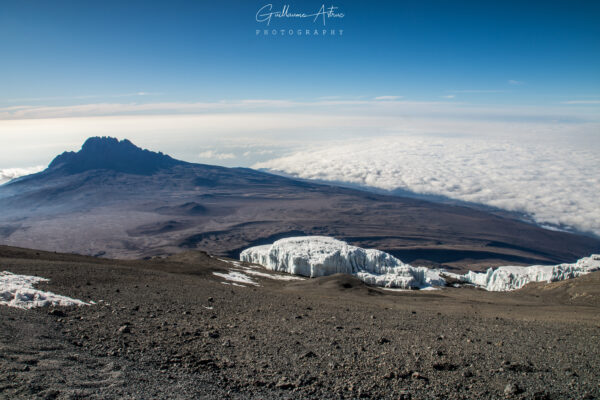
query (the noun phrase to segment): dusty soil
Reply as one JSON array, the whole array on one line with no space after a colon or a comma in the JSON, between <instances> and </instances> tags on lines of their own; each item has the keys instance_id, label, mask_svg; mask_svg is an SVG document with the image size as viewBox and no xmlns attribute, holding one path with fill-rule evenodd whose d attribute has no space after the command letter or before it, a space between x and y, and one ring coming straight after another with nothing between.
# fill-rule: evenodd
<instances>
[{"instance_id":1,"label":"dusty soil","mask_svg":"<svg viewBox=\"0 0 600 400\"><path fill-rule=\"evenodd\" d=\"M88 301L95 300L96 305L58 309L44 308L29 310L0 307L0 397L14 399L136 398L276 399L280 398L501 399L592 399L600 397L600 273L567 282L533 286L511 293L490 293L470 288L449 288L432 292L395 292L368 287L346 275L290 282L254 277L260 286L234 287L211 272L228 272L232 265L199 253L184 253L169 260L119 261L0 247L0 270L46 277L52 280L37 287Z\"/></svg>"}]
</instances>

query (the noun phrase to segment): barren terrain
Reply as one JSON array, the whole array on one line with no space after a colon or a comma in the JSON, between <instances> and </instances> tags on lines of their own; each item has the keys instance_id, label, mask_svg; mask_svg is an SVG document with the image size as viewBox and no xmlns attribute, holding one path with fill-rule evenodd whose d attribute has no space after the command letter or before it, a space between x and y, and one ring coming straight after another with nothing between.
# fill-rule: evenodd
<instances>
[{"instance_id":1,"label":"barren terrain","mask_svg":"<svg viewBox=\"0 0 600 400\"><path fill-rule=\"evenodd\" d=\"M259 286L235 286L212 272L230 273L233 265L198 252L182 253L167 260L121 261L0 247L0 270L46 277L52 279L38 287L97 304L78 308L22 310L0 306L0 397L5 398L314 398L495 399L500 398L547 399L599 398L600 390L598 379L600 354L600 273L595 273L572 281L530 286L514 293L492 293L470 288L453 288L424 292L391 291L369 287L346 275L298 281L284 281L258 276L251 276Z\"/></svg>"}]
</instances>

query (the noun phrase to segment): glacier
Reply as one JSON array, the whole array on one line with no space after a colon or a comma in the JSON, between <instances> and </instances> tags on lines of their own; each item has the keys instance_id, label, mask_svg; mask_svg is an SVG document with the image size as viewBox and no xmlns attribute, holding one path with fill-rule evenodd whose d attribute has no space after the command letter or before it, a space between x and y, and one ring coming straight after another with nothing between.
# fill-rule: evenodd
<instances>
[{"instance_id":1,"label":"glacier","mask_svg":"<svg viewBox=\"0 0 600 400\"><path fill-rule=\"evenodd\" d=\"M490 291L509 291L519 289L528 284L534 282L552 282L575 278L587 274L591 272L600 270L600 255L590 255L592 256L582 258L571 264L566 263L555 265L537 265L525 267L523 266L503 266L496 268L490 268L484 273L479 273L471 271L464 275L454 275L453 277L463 282L472 284Z\"/></svg>"},{"instance_id":2,"label":"glacier","mask_svg":"<svg viewBox=\"0 0 600 400\"><path fill-rule=\"evenodd\" d=\"M39 282L45 282L49 280L41 277L15 274L3 270L0 274L0 305L25 309L30 309L35 307L54 306L58 306L89 305L90 303L45 291L35 289L33 285Z\"/></svg>"},{"instance_id":3,"label":"glacier","mask_svg":"<svg viewBox=\"0 0 600 400\"><path fill-rule=\"evenodd\" d=\"M277 240L273 244L250 247L241 252L239 260L261 265L270 270L310 277L326 276L338 273L352 274L367 284L389 288L412 289L427 289L437 286L446 286L445 277L490 291L509 291L519 289L531 282L550 282L574 278L600 269L600 255L593 255L583 258L572 264L521 266L503 266L489 269L484 273L471 271L463 275L456 274L441 270L415 266L407 264L387 253L374 249L364 249L330 237L320 236L305 236Z\"/></svg>"},{"instance_id":4,"label":"glacier","mask_svg":"<svg viewBox=\"0 0 600 400\"><path fill-rule=\"evenodd\" d=\"M275 241L272 245L265 245L252 247L245 250L240 254L240 260L261 265L270 270L285 272L292 274L310 277L318 277L341 273L354 275L367 284L392 288L421 289L428 287L445 285L445 280L441 278L438 271L422 267L414 267L401 261L393 256L380 250L360 248L330 237L320 236L309 236L288 238Z\"/></svg>"}]
</instances>

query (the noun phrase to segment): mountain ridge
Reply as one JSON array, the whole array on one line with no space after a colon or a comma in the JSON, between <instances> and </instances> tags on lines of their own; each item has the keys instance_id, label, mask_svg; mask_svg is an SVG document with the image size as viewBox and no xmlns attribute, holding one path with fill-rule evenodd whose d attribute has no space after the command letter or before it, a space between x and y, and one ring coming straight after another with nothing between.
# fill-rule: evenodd
<instances>
[{"instance_id":1,"label":"mountain ridge","mask_svg":"<svg viewBox=\"0 0 600 400\"><path fill-rule=\"evenodd\" d=\"M65 152L55 157L49 165L47 169L64 169L71 173L77 173L95 169L107 169L119 172L146 175L152 174L158 170L186 163L184 161L176 160L162 153L140 148L127 139L119 140L112 137L92 137L86 140L78 152Z\"/></svg>"}]
</instances>

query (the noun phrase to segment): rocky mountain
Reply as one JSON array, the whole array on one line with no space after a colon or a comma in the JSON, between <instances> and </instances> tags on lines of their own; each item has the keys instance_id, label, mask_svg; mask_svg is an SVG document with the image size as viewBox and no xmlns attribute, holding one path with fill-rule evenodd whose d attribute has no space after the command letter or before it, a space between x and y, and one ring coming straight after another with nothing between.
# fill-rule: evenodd
<instances>
[{"instance_id":1,"label":"rocky mountain","mask_svg":"<svg viewBox=\"0 0 600 400\"><path fill-rule=\"evenodd\" d=\"M247 247L270 243L280 238L307 235L330 236L364 248L377 248L414 265L455 267L459 269L511 264L553 264L573 261L600 250L600 241L594 238L544 229L505 215L467 207L371 193L358 190L291 179L245 168L229 168L183 162L163 154L141 149L129 141L105 138L89 138L78 152L66 152L56 157L45 171L14 180L0 187L0 244L92 255L131 258L158 256L176 253L188 249L202 249L212 254L236 257Z\"/></svg>"},{"instance_id":2,"label":"rocky mountain","mask_svg":"<svg viewBox=\"0 0 600 400\"><path fill-rule=\"evenodd\" d=\"M164 154L141 149L126 139L120 141L116 138L104 137L93 137L86 141L79 152L65 152L55 158L48 167L49 171L63 170L67 173L74 174L96 169L109 170L124 173L144 175L150 175L162 169L186 163L174 159Z\"/></svg>"}]
</instances>

